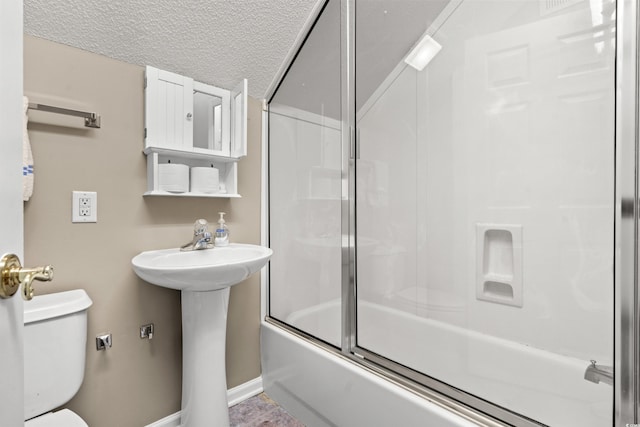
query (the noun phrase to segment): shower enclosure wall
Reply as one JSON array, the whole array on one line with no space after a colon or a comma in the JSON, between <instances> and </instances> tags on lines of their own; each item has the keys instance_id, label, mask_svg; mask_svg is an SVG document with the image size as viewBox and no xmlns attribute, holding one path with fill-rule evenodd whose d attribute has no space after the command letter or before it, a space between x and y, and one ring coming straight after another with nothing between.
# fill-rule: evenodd
<instances>
[{"instance_id":1,"label":"shower enclosure wall","mask_svg":"<svg viewBox=\"0 0 640 427\"><path fill-rule=\"evenodd\" d=\"M423 425L428 418L436 425L491 425L610 426L636 422L635 372L630 367L637 351L634 335L637 228L635 168L636 156L635 2L607 0L428 0L327 0L268 102L269 245L275 251L270 264L267 322L263 324L263 365L265 388L310 425L389 425L402 419L404 425Z\"/></svg>"}]
</instances>

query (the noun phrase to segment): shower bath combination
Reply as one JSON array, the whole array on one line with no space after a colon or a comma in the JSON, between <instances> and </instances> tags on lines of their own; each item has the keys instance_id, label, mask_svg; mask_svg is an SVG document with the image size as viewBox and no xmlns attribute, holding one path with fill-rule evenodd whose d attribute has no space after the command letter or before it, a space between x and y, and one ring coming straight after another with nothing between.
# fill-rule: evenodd
<instances>
[{"instance_id":1,"label":"shower bath combination","mask_svg":"<svg viewBox=\"0 0 640 427\"><path fill-rule=\"evenodd\" d=\"M487 425L618 426L637 422L636 370L632 363L637 352L634 294L637 212L622 212L622 200L635 200L637 88L636 2L623 0L509 1L462 0L413 2L409 1L328 0L321 8L288 68L268 99L269 246L275 251L269 269L267 319L262 326L264 388L295 416L311 425L421 424L428 420L443 426L471 425L469 419ZM334 401L331 390L341 390L350 397ZM313 391L296 379L314 380Z\"/></svg>"}]
</instances>

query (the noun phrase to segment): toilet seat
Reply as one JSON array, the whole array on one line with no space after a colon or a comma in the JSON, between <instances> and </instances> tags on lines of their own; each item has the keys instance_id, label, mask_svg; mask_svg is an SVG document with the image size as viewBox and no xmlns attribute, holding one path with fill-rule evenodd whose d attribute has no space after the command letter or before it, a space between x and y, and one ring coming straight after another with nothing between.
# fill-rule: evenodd
<instances>
[{"instance_id":1,"label":"toilet seat","mask_svg":"<svg viewBox=\"0 0 640 427\"><path fill-rule=\"evenodd\" d=\"M73 412L67 409L63 409L56 412L51 412L31 419L25 422L24 427L89 427L83 419Z\"/></svg>"}]
</instances>

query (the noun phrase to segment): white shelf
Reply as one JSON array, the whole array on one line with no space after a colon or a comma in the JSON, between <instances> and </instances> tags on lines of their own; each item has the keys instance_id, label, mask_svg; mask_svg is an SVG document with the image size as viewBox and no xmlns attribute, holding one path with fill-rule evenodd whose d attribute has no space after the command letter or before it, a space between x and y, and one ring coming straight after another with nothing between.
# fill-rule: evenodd
<instances>
[{"instance_id":1,"label":"white shelf","mask_svg":"<svg viewBox=\"0 0 640 427\"><path fill-rule=\"evenodd\" d=\"M143 196L205 197L206 198L235 198L240 197L237 190L237 161L231 161L227 158L219 158L218 156L173 150L150 148L147 157L147 190ZM218 169L219 173L219 181L226 188L226 193L193 193L189 192L181 193L176 193L160 190L158 165L164 163L168 162L176 164L185 164L190 167L207 167L212 166Z\"/></svg>"},{"instance_id":2,"label":"white shelf","mask_svg":"<svg viewBox=\"0 0 640 427\"><path fill-rule=\"evenodd\" d=\"M147 147L142 151L147 155L156 153L164 157L174 157L183 159L200 160L211 161L215 163L230 163L237 162L239 159L226 156L221 156L210 153L203 149L193 148L192 151L187 151L175 149L156 147Z\"/></svg>"},{"instance_id":3,"label":"white shelf","mask_svg":"<svg viewBox=\"0 0 640 427\"><path fill-rule=\"evenodd\" d=\"M154 196L177 197L188 197L211 198L241 198L242 196L238 194L220 193L213 193L209 194L205 193L193 193L189 192L181 193L175 193L157 190L148 191L143 194L143 196Z\"/></svg>"}]
</instances>

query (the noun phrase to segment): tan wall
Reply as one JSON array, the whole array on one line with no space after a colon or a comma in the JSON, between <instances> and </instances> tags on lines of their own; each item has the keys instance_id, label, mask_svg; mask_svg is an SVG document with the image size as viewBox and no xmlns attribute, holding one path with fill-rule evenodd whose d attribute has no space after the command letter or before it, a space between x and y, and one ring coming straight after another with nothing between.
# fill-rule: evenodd
<instances>
[{"instance_id":1,"label":"tan wall","mask_svg":"<svg viewBox=\"0 0 640 427\"><path fill-rule=\"evenodd\" d=\"M194 220L201 217L215 223L218 211L226 211L233 242L260 243L260 162L261 115L259 101L249 100L248 156L239 163L239 189L241 200L141 196L146 188L146 162L143 153L143 68L25 35L24 62L24 93L58 97L86 105L102 115L102 128L98 130L76 129L32 122L28 127L35 160L35 193L25 205L25 265L54 264L56 277L52 283L36 284L36 293L46 293L78 288L85 288L93 301L89 314L86 372L83 387L68 405L94 427L140 427L180 410L181 386L181 316L179 292L150 285L137 278L129 265L131 258L141 251L179 246L190 239ZM229 389L260 375L259 346L259 276L255 276L232 288L229 310L227 350L227 376ZM73 190L96 191L98 195L98 222L94 224L71 224L71 195ZM95 351L95 336L106 331L113 333L113 347L107 351ZM155 334L152 341L139 339L139 326L151 322L155 323Z\"/></svg>"}]
</instances>

